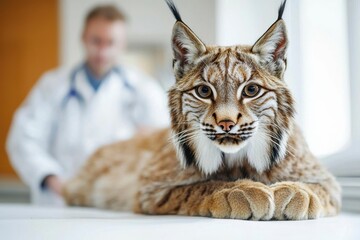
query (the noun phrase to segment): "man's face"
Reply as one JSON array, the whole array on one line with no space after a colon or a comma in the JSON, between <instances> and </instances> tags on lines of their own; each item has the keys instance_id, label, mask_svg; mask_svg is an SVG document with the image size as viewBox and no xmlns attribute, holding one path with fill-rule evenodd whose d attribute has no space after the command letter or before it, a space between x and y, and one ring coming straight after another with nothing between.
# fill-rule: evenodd
<instances>
[{"instance_id":1,"label":"man's face","mask_svg":"<svg viewBox=\"0 0 360 240\"><path fill-rule=\"evenodd\" d=\"M92 69L95 73L100 75L105 73L115 65L116 59L118 55L125 46L126 35L125 32L125 23L122 21L110 21L105 19L99 18L94 18L88 22L83 34L83 38L82 38L86 53L86 59L88 63Z\"/></svg>"}]
</instances>

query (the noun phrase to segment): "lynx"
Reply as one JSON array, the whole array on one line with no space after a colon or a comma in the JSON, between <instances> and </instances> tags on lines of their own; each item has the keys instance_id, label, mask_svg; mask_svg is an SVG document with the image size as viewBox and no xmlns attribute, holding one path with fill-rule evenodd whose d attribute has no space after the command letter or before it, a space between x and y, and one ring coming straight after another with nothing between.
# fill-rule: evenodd
<instances>
[{"instance_id":1,"label":"lynx","mask_svg":"<svg viewBox=\"0 0 360 240\"><path fill-rule=\"evenodd\" d=\"M226 47L205 45L183 21L173 2L166 1L176 19L172 34L173 68L176 81L168 93L169 106L171 117L171 128L159 130L147 136L137 136L132 139L100 148L88 161L76 177L67 182L63 192L68 204L119 210L128 210L144 214L172 214L221 218L261 220L288 220L311 219L338 214L341 205L339 185L334 178L317 160L310 151L294 119L294 100L284 80L284 74L287 63L286 55L288 40L285 23L282 17L285 6L284 1L279 8L278 18L260 38L252 46L240 45Z\"/></svg>"}]
</instances>

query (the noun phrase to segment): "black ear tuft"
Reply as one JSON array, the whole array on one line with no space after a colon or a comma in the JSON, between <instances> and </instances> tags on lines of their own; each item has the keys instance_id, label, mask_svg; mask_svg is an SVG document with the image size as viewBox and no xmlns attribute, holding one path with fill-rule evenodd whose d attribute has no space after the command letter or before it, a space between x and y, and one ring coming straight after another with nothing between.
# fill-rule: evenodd
<instances>
[{"instance_id":1,"label":"black ear tuft","mask_svg":"<svg viewBox=\"0 0 360 240\"><path fill-rule=\"evenodd\" d=\"M282 18L282 16L285 8L286 2L288 0L284 0L281 4L278 11L278 19L277 20L283 19Z\"/></svg>"},{"instance_id":2,"label":"black ear tuft","mask_svg":"<svg viewBox=\"0 0 360 240\"><path fill-rule=\"evenodd\" d=\"M180 14L177 9L173 1L171 0L165 0L168 6L176 19L178 21L182 22L182 20Z\"/></svg>"},{"instance_id":3,"label":"black ear tuft","mask_svg":"<svg viewBox=\"0 0 360 240\"><path fill-rule=\"evenodd\" d=\"M206 46L187 25L183 22L179 13L173 1L171 0L165 0L168 6L172 12L177 21L175 23L173 28L171 42L172 40L172 47L174 59L173 63L173 67L176 79L181 79L188 70L192 68L194 64L199 57L207 51Z\"/></svg>"}]
</instances>

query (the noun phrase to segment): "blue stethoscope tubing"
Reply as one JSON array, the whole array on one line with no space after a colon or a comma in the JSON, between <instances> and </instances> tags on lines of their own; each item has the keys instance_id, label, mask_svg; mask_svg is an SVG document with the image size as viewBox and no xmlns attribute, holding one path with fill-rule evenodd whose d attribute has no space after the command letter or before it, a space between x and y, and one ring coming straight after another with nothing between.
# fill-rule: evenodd
<instances>
[{"instance_id":1,"label":"blue stethoscope tubing","mask_svg":"<svg viewBox=\"0 0 360 240\"><path fill-rule=\"evenodd\" d=\"M64 109L66 106L69 100L73 97L77 99L80 103L80 104L84 104L85 101L83 97L76 88L75 83L76 76L79 72L83 70L84 66L85 65L80 65L82 66L77 67L71 72L70 77L70 88L68 92L64 98L61 104L61 108ZM130 84L126 75L124 71L120 66L116 66L111 70L118 74L120 78L123 82L124 87L132 92L136 92L135 91L134 87Z\"/></svg>"}]
</instances>

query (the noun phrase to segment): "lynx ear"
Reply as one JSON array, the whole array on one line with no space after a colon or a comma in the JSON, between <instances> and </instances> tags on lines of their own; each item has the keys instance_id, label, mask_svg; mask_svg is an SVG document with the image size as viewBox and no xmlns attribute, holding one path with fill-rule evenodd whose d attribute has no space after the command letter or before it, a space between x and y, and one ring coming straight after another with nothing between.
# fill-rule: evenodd
<instances>
[{"instance_id":1,"label":"lynx ear","mask_svg":"<svg viewBox=\"0 0 360 240\"><path fill-rule=\"evenodd\" d=\"M172 46L174 58L174 70L177 76L181 77L194 63L196 59L206 52L206 47L199 38L195 35L191 29L182 22L177 21L174 26L172 36Z\"/></svg>"},{"instance_id":2,"label":"lynx ear","mask_svg":"<svg viewBox=\"0 0 360 240\"><path fill-rule=\"evenodd\" d=\"M172 37L172 46L174 58L173 66L175 74L177 78L181 78L185 72L189 70L196 60L202 54L206 52L206 46L202 42L190 28L183 22L179 13L175 5L172 0L166 0L167 5L173 14L176 20L176 22L173 28Z\"/></svg>"},{"instance_id":3,"label":"lynx ear","mask_svg":"<svg viewBox=\"0 0 360 240\"><path fill-rule=\"evenodd\" d=\"M278 20L273 24L270 27L256 42L253 46L251 51L256 54L260 57L260 63L266 67L270 72L281 79L286 68L286 54L287 50L288 42L287 32L284 20L282 20L282 16L285 6L286 1L284 1L279 9L279 13Z\"/></svg>"}]
</instances>

